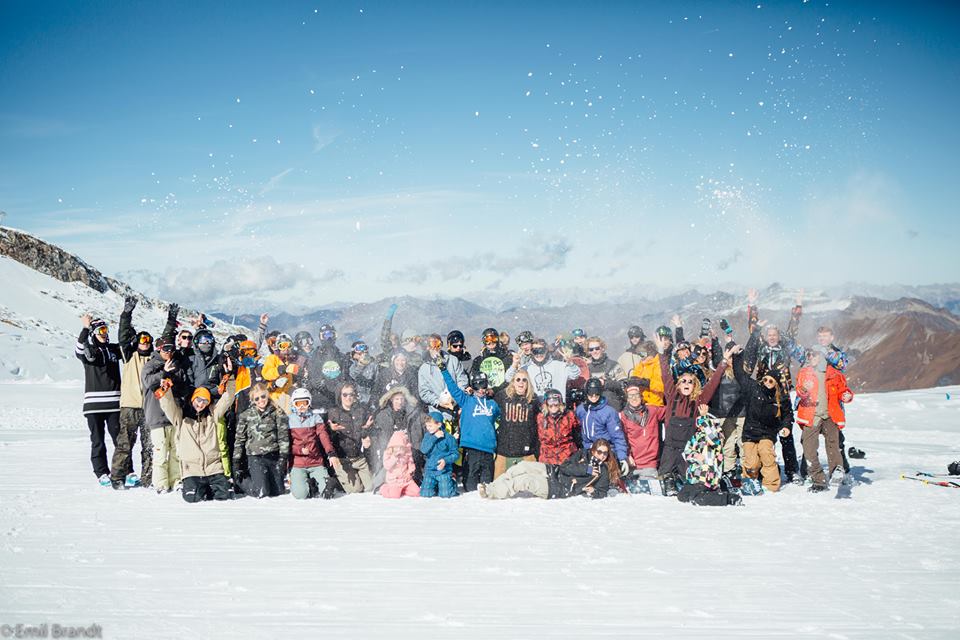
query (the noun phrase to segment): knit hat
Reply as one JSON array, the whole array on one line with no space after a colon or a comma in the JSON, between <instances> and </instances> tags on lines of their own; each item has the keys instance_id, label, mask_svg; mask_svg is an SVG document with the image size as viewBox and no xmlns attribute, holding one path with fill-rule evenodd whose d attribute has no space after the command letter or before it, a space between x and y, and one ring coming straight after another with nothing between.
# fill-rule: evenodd
<instances>
[{"instance_id":1,"label":"knit hat","mask_svg":"<svg viewBox=\"0 0 960 640\"><path fill-rule=\"evenodd\" d=\"M443 424L443 417L441 413L437 411L430 411L428 414L429 418L433 420L438 423Z\"/></svg>"},{"instance_id":2,"label":"knit hat","mask_svg":"<svg viewBox=\"0 0 960 640\"><path fill-rule=\"evenodd\" d=\"M205 399L209 403L211 400L211 393L207 388L203 387L197 387L193 393L191 397L191 402L199 398Z\"/></svg>"},{"instance_id":3,"label":"knit hat","mask_svg":"<svg viewBox=\"0 0 960 640\"><path fill-rule=\"evenodd\" d=\"M416 339L419 335L417 332L411 329L405 329L401 335L401 343Z\"/></svg>"}]
</instances>

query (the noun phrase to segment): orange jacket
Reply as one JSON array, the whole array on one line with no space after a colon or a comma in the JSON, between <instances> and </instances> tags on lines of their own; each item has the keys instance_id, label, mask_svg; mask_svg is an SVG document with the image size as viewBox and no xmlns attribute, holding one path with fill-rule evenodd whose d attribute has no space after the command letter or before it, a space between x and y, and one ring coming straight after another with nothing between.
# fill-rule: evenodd
<instances>
[{"instance_id":1,"label":"orange jacket","mask_svg":"<svg viewBox=\"0 0 960 640\"><path fill-rule=\"evenodd\" d=\"M805 367L799 370L796 382L796 389L798 400L796 415L796 422L802 426L808 426L812 424L815 416L818 394L818 383L816 374L812 367ZM845 393L850 393L852 401L853 392L848 387L846 377L834 367L827 367L825 378L827 397L827 405L829 416L837 425L839 429L843 429L845 425L845 419L844 404L841 399Z\"/></svg>"},{"instance_id":2,"label":"orange jacket","mask_svg":"<svg viewBox=\"0 0 960 640\"><path fill-rule=\"evenodd\" d=\"M634 368L630 375L634 377L645 378L650 381L650 388L642 393L643 399L646 404L657 406L664 406L664 386L659 359L663 356L656 354L644 359Z\"/></svg>"}]
</instances>

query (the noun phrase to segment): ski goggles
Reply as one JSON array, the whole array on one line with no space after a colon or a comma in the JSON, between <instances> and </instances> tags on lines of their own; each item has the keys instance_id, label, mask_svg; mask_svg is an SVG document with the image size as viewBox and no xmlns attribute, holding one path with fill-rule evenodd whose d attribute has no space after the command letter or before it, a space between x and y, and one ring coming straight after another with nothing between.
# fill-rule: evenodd
<instances>
[{"instance_id":1,"label":"ski goggles","mask_svg":"<svg viewBox=\"0 0 960 640\"><path fill-rule=\"evenodd\" d=\"M142 335L138 340L139 344L150 344L152 343L152 339L150 336L146 335Z\"/></svg>"},{"instance_id":2,"label":"ski goggles","mask_svg":"<svg viewBox=\"0 0 960 640\"><path fill-rule=\"evenodd\" d=\"M547 351L546 347L541 345L542 346L534 346L531 350L531 354L536 355L546 355Z\"/></svg>"},{"instance_id":3,"label":"ski goggles","mask_svg":"<svg viewBox=\"0 0 960 640\"><path fill-rule=\"evenodd\" d=\"M358 343L353 348L353 352L358 353L366 353L369 349L367 343Z\"/></svg>"},{"instance_id":4,"label":"ski goggles","mask_svg":"<svg viewBox=\"0 0 960 640\"><path fill-rule=\"evenodd\" d=\"M108 335L109 329L107 325L100 325L93 330L97 335L104 336Z\"/></svg>"},{"instance_id":5,"label":"ski goggles","mask_svg":"<svg viewBox=\"0 0 960 640\"><path fill-rule=\"evenodd\" d=\"M215 341L214 337L209 335L204 335L197 339L197 345L213 345Z\"/></svg>"},{"instance_id":6,"label":"ski goggles","mask_svg":"<svg viewBox=\"0 0 960 640\"><path fill-rule=\"evenodd\" d=\"M278 342L276 345L279 350L287 350L291 348L292 346L292 342L288 341L284 340L286 341Z\"/></svg>"},{"instance_id":7,"label":"ski goggles","mask_svg":"<svg viewBox=\"0 0 960 640\"><path fill-rule=\"evenodd\" d=\"M323 340L329 340L334 339L336 335L335 331L331 330L326 330L320 333L320 338Z\"/></svg>"},{"instance_id":8,"label":"ski goggles","mask_svg":"<svg viewBox=\"0 0 960 640\"><path fill-rule=\"evenodd\" d=\"M240 350L241 357L255 357L257 354L257 350L250 348Z\"/></svg>"},{"instance_id":9,"label":"ski goggles","mask_svg":"<svg viewBox=\"0 0 960 640\"><path fill-rule=\"evenodd\" d=\"M499 336L495 335L488 335L483 337L483 341L485 345L498 344L499 342Z\"/></svg>"},{"instance_id":10,"label":"ski goggles","mask_svg":"<svg viewBox=\"0 0 960 640\"><path fill-rule=\"evenodd\" d=\"M430 338L428 342L428 347L432 350L439 350L442 346L442 341L438 338Z\"/></svg>"},{"instance_id":11,"label":"ski goggles","mask_svg":"<svg viewBox=\"0 0 960 640\"><path fill-rule=\"evenodd\" d=\"M167 344L162 345L159 349L160 351L164 353L173 353L175 350L175 345L167 343L169 344Z\"/></svg>"}]
</instances>

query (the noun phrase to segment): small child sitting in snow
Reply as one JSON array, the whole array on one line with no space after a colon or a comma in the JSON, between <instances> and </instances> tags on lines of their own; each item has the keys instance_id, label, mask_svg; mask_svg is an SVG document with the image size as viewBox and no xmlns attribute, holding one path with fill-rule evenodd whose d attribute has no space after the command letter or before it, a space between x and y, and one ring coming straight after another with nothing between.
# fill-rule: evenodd
<instances>
[{"instance_id":1,"label":"small child sitting in snow","mask_svg":"<svg viewBox=\"0 0 960 640\"><path fill-rule=\"evenodd\" d=\"M389 441L383 455L383 461L386 480L380 488L380 494L386 498L416 497L420 496L420 490L413 478L416 469L409 437L406 431L395 431Z\"/></svg>"},{"instance_id":2,"label":"small child sitting in snow","mask_svg":"<svg viewBox=\"0 0 960 640\"><path fill-rule=\"evenodd\" d=\"M444 498L454 497L458 495L458 490L452 475L453 466L459 456L458 444L455 438L444 429L442 414L436 411L431 411L424 419L426 433L423 438L420 449L425 457L422 482L420 493L421 497L431 497L438 496Z\"/></svg>"}]
</instances>

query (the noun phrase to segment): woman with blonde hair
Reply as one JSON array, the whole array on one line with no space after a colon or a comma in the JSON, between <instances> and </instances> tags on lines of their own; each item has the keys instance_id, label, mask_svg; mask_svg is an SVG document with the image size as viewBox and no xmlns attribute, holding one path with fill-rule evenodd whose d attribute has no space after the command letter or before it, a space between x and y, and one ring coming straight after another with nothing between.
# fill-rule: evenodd
<instances>
[{"instance_id":1,"label":"woman with blonde hair","mask_svg":"<svg viewBox=\"0 0 960 640\"><path fill-rule=\"evenodd\" d=\"M500 422L497 431L496 454L494 460L494 480L515 464L523 460L536 461L539 449L537 418L540 403L536 397L527 369L520 369L513 377L509 384L494 397L501 408Z\"/></svg>"},{"instance_id":2,"label":"woman with blonde hair","mask_svg":"<svg viewBox=\"0 0 960 640\"><path fill-rule=\"evenodd\" d=\"M246 453L248 481L238 478L245 493L259 498L281 496L285 490L284 484L290 451L289 421L287 416L270 397L267 385L259 381L251 387L249 393L251 406L238 416L234 453L234 468L241 477L242 459Z\"/></svg>"}]
</instances>

